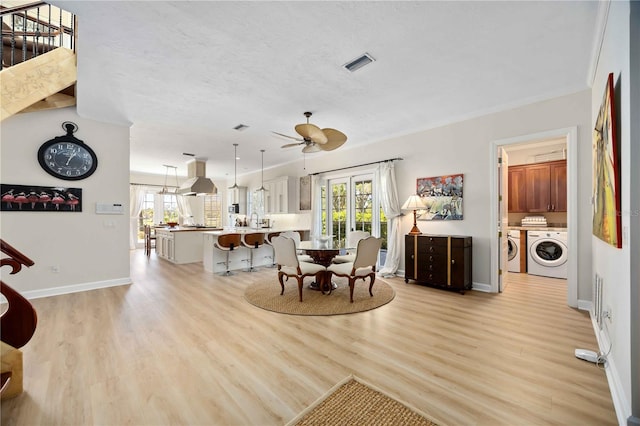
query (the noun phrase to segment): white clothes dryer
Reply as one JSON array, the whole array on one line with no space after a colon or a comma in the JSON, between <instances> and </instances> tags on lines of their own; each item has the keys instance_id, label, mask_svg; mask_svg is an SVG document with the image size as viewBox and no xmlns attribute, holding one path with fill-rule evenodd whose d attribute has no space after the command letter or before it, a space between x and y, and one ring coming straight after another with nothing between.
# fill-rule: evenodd
<instances>
[{"instance_id":1,"label":"white clothes dryer","mask_svg":"<svg viewBox=\"0 0 640 426\"><path fill-rule=\"evenodd\" d=\"M521 272L520 267L520 230L509 230L507 235L508 243L508 271L517 273Z\"/></svg>"},{"instance_id":2,"label":"white clothes dryer","mask_svg":"<svg viewBox=\"0 0 640 426\"><path fill-rule=\"evenodd\" d=\"M527 235L528 245L528 262L527 271L529 274L556 278L567 278L568 243L567 232L551 231L528 231Z\"/></svg>"}]
</instances>

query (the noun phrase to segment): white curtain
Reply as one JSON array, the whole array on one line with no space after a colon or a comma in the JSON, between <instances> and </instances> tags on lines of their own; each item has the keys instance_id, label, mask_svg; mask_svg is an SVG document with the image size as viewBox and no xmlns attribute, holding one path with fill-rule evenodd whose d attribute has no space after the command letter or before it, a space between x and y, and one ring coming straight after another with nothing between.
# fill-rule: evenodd
<instances>
[{"instance_id":1,"label":"white curtain","mask_svg":"<svg viewBox=\"0 0 640 426\"><path fill-rule=\"evenodd\" d=\"M136 249L139 216L143 203L145 194L147 190L146 186L130 185L130 249L132 250Z\"/></svg>"},{"instance_id":2,"label":"white curtain","mask_svg":"<svg viewBox=\"0 0 640 426\"><path fill-rule=\"evenodd\" d=\"M189 200L187 200L185 196L180 195L176 195L177 204L179 216L183 218L188 218L193 216Z\"/></svg>"},{"instance_id":3,"label":"white curtain","mask_svg":"<svg viewBox=\"0 0 640 426\"><path fill-rule=\"evenodd\" d=\"M400 233L401 211L398 199L394 165L394 161L389 161L380 164L378 168L380 195L380 199L381 205L388 222L387 254L385 263L379 272L379 276L388 277L394 276L398 269L400 264L402 241L402 236Z\"/></svg>"},{"instance_id":4,"label":"white curtain","mask_svg":"<svg viewBox=\"0 0 640 426\"><path fill-rule=\"evenodd\" d=\"M322 226L321 217L322 207L321 190L324 185L326 185L326 180L318 175L312 175L312 224L311 235L322 235Z\"/></svg>"}]
</instances>

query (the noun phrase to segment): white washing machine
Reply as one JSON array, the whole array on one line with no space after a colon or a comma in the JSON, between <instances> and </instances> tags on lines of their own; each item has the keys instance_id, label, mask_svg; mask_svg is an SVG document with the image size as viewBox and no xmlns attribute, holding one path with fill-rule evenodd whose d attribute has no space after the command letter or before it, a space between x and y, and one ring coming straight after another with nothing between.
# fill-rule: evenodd
<instances>
[{"instance_id":1,"label":"white washing machine","mask_svg":"<svg viewBox=\"0 0 640 426\"><path fill-rule=\"evenodd\" d=\"M527 271L529 274L556 278L567 278L568 243L567 232L549 231L527 231L528 251L528 262Z\"/></svg>"},{"instance_id":2,"label":"white washing machine","mask_svg":"<svg viewBox=\"0 0 640 426\"><path fill-rule=\"evenodd\" d=\"M508 271L517 273L521 272L520 267L520 230L509 230L507 235L508 243Z\"/></svg>"}]
</instances>

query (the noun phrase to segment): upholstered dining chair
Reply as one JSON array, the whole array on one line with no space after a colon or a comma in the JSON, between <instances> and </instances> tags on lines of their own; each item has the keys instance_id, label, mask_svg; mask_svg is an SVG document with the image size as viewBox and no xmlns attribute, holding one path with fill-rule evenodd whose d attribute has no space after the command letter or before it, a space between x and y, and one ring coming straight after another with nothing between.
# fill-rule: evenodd
<instances>
[{"instance_id":1,"label":"upholstered dining chair","mask_svg":"<svg viewBox=\"0 0 640 426\"><path fill-rule=\"evenodd\" d=\"M296 251L298 258L300 262L313 262L313 259L308 255L300 253L298 248L299 248L301 241L301 237L299 231L284 231L280 233L280 237L281 236L293 239L295 243Z\"/></svg>"},{"instance_id":2,"label":"upholstered dining chair","mask_svg":"<svg viewBox=\"0 0 640 426\"><path fill-rule=\"evenodd\" d=\"M296 248L294 239L285 237L281 235L273 238L272 243L274 248L275 260L278 271L278 279L281 286L281 295L284 295L284 285L283 278L287 276L287 281L291 276L297 280L299 296L299 301L303 302L302 295L304 277L315 276L316 282L322 283L326 273L326 268L318 264L304 262L300 262L296 254Z\"/></svg>"},{"instance_id":3,"label":"upholstered dining chair","mask_svg":"<svg viewBox=\"0 0 640 426\"><path fill-rule=\"evenodd\" d=\"M369 293L373 298L372 288L375 281L375 273L377 260L382 241L382 239L374 237L368 237L358 241L356 257L354 262L335 264L330 265L327 269L328 275L327 280L330 282L332 274L339 277L347 277L350 289L350 302L353 303L353 295L355 282L358 278L364 281L368 276L370 280L369 289ZM329 291L332 292L331 285Z\"/></svg>"},{"instance_id":4,"label":"upholstered dining chair","mask_svg":"<svg viewBox=\"0 0 640 426\"><path fill-rule=\"evenodd\" d=\"M253 266L254 251L262 247L265 241L264 237L264 233L260 232L256 232L254 233L247 233L243 235L242 242L243 246L249 249L250 254L249 263L249 267L245 272L254 272L258 270Z\"/></svg>"},{"instance_id":5,"label":"upholstered dining chair","mask_svg":"<svg viewBox=\"0 0 640 426\"><path fill-rule=\"evenodd\" d=\"M347 247L352 249L346 254L337 256L333 259L332 263L345 263L354 262L356 257L357 247L358 243L361 239L369 237L370 233L367 231L351 231L347 236Z\"/></svg>"},{"instance_id":6,"label":"upholstered dining chair","mask_svg":"<svg viewBox=\"0 0 640 426\"><path fill-rule=\"evenodd\" d=\"M266 257L271 259L271 266L269 267L274 267L276 266L275 259L275 251L273 248L272 239L280 235L280 232L271 232L266 235L265 240L265 245L269 246L271 249L271 256L266 256Z\"/></svg>"},{"instance_id":7,"label":"upholstered dining chair","mask_svg":"<svg viewBox=\"0 0 640 426\"><path fill-rule=\"evenodd\" d=\"M221 264L225 264L225 272L220 274L226 276L234 275L229 268L229 256L231 251L238 249L241 245L241 234L237 233L229 233L227 234L220 234L214 244L214 248L226 253L226 258L225 262L217 262Z\"/></svg>"}]
</instances>

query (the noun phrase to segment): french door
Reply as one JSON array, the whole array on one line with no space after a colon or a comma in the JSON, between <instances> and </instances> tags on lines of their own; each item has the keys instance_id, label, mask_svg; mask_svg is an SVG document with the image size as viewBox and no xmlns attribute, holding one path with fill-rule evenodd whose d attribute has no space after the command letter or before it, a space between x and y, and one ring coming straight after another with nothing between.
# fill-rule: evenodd
<instances>
[{"instance_id":1,"label":"french door","mask_svg":"<svg viewBox=\"0 0 640 426\"><path fill-rule=\"evenodd\" d=\"M339 243L345 243L348 232L355 230L366 231L375 236L386 237L386 220L381 233L381 211L373 174L362 174L353 176L329 179L324 190L323 200L322 230L324 234L332 235L334 240Z\"/></svg>"}]
</instances>

